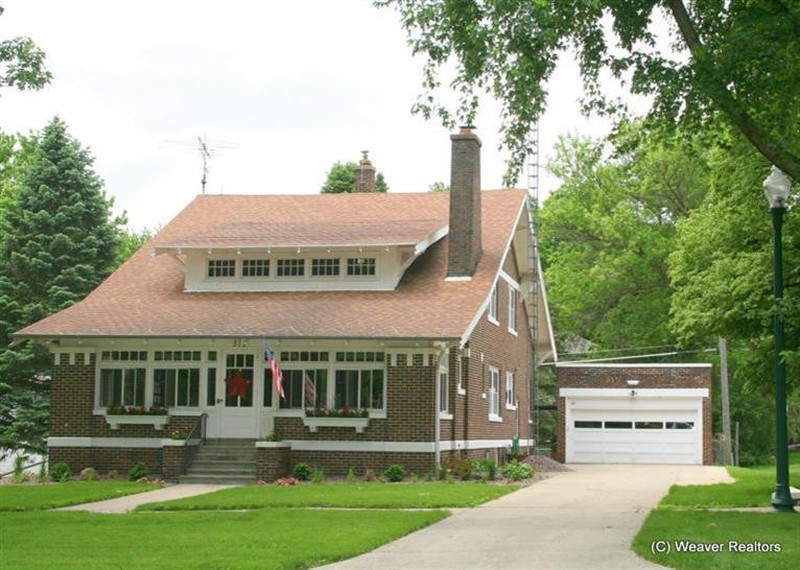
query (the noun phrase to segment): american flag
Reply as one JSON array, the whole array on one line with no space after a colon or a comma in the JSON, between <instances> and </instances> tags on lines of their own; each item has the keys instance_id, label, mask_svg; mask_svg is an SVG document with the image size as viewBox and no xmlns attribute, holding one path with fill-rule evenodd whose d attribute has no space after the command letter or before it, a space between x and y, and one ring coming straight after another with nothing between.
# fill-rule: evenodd
<instances>
[{"instance_id":1,"label":"american flag","mask_svg":"<svg viewBox=\"0 0 800 570\"><path fill-rule=\"evenodd\" d=\"M311 408L315 407L316 397L316 386L314 380L311 379L307 372L304 371L304 384L305 404L306 408Z\"/></svg>"},{"instance_id":2,"label":"american flag","mask_svg":"<svg viewBox=\"0 0 800 570\"><path fill-rule=\"evenodd\" d=\"M285 399L285 396L283 386L283 376L274 351L270 348L266 339L263 342L265 360L269 362L272 373L275 389L282 399Z\"/></svg>"}]
</instances>

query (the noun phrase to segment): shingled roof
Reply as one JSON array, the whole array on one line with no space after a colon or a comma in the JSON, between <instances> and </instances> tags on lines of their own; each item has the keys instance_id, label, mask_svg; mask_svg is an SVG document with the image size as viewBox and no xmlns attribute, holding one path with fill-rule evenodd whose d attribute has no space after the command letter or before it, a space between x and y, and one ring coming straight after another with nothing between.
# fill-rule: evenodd
<instances>
[{"instance_id":1,"label":"shingled roof","mask_svg":"<svg viewBox=\"0 0 800 570\"><path fill-rule=\"evenodd\" d=\"M438 240L408 268L394 291L254 292L184 292L184 274L171 257L153 253L185 248L207 247L370 246L413 244L431 235L439 236L448 225L449 197L446 193L415 193L312 195L265 195L197 196L179 215L84 300L15 333L16 338L101 337L207 337L211 336L341 338L463 338L485 302L497 277L523 211L527 192L523 190L482 191L482 257L471 280L446 280L448 236Z\"/></svg>"}]
</instances>

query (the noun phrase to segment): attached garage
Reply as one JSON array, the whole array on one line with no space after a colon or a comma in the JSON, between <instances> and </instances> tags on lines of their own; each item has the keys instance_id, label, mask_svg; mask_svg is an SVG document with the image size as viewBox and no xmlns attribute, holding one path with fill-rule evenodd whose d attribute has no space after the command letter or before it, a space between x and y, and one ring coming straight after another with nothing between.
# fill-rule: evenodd
<instances>
[{"instance_id":1,"label":"attached garage","mask_svg":"<svg viewBox=\"0 0 800 570\"><path fill-rule=\"evenodd\" d=\"M565 413L566 461L572 463L644 463L703 464L703 429L702 400L709 395L706 389L688 390L636 390L612 389L600 390L578 389L561 389L561 393L565 398Z\"/></svg>"},{"instance_id":2,"label":"attached garage","mask_svg":"<svg viewBox=\"0 0 800 570\"><path fill-rule=\"evenodd\" d=\"M559 436L557 441L556 458L567 463L637 463L660 464L703 464L711 461L711 366L704 364L631 364L558 363L558 382Z\"/></svg>"}]
</instances>

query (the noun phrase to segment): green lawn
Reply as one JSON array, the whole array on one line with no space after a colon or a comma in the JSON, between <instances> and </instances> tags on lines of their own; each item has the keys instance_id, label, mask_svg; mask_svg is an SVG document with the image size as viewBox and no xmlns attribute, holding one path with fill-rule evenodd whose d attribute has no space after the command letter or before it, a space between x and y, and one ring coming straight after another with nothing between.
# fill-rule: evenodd
<instances>
[{"instance_id":1,"label":"green lawn","mask_svg":"<svg viewBox=\"0 0 800 570\"><path fill-rule=\"evenodd\" d=\"M769 568L777 570L798 568L800 559L800 513L748 512L707 510L713 508L769 507L770 497L775 485L775 466L766 466L750 469L729 467L729 472L737 481L732 484L673 486L669 493L649 515L633 544L633 550L642 557L665 566L684 569L714 569L718 568L753 569ZM796 486L800 475L800 453L791 455L790 479Z\"/></svg>"},{"instance_id":2,"label":"green lawn","mask_svg":"<svg viewBox=\"0 0 800 570\"><path fill-rule=\"evenodd\" d=\"M762 466L753 468L728 467L729 474L736 480L735 484L675 486L671 489L669 494L661 501L660 506L665 508L676 507L747 507L770 506L770 499L775 487L775 466ZM796 487L800 487L800 453L791 453L790 480Z\"/></svg>"},{"instance_id":3,"label":"green lawn","mask_svg":"<svg viewBox=\"0 0 800 570\"><path fill-rule=\"evenodd\" d=\"M76 512L36 512L0 514L0 543L2 547L2 567L19 569L60 568L237 568L285 569L304 568L355 556L445 518L447 511L329 511L275 508L244 512L135 513L120 515L107 515Z\"/></svg>"},{"instance_id":4,"label":"green lawn","mask_svg":"<svg viewBox=\"0 0 800 570\"><path fill-rule=\"evenodd\" d=\"M216 510L249 509L281 507L398 508L445 508L472 507L515 491L518 487L510 485L496 485L476 482L466 484L444 483L419 483L399 484L377 483L339 484L306 484L294 486L248 486L225 489L208 494L168 502L143 505L138 510Z\"/></svg>"},{"instance_id":5,"label":"green lawn","mask_svg":"<svg viewBox=\"0 0 800 570\"><path fill-rule=\"evenodd\" d=\"M130 482L100 482L76 481L72 482L33 485L25 484L14 485L10 484L0 485L0 511L20 511L41 510L91 502L95 502L158 489L161 485Z\"/></svg>"}]
</instances>

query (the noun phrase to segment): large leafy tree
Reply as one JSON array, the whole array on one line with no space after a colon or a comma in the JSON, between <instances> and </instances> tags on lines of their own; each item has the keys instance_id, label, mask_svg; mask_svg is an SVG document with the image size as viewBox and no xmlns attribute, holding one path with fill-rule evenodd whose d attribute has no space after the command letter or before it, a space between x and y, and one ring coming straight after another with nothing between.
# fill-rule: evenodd
<instances>
[{"instance_id":1,"label":"large leafy tree","mask_svg":"<svg viewBox=\"0 0 800 570\"><path fill-rule=\"evenodd\" d=\"M31 39L26 37L18 37L0 41L0 87L12 87L22 90L37 90L42 88L51 81L52 76L45 66L45 53L37 47ZM5 10L0 5L0 17Z\"/></svg>"},{"instance_id":2,"label":"large leafy tree","mask_svg":"<svg viewBox=\"0 0 800 570\"><path fill-rule=\"evenodd\" d=\"M110 273L116 261L121 220L111 217L111 202L104 194L101 181L92 168L93 159L88 151L69 135L63 122L56 117L44 129L34 152L20 177L18 189L12 192L0 215L0 345L0 445L41 450L47 427L47 392L49 376L49 361L46 352L34 346L9 347L11 333L81 299Z\"/></svg>"},{"instance_id":3,"label":"large leafy tree","mask_svg":"<svg viewBox=\"0 0 800 570\"><path fill-rule=\"evenodd\" d=\"M677 247L670 259L670 278L675 291L672 312L672 327L685 345L702 343L706 339L721 336L748 347L752 378L770 378L772 350L772 318L774 307L772 288L772 229L767 201L760 189L769 169L769 164L735 133L710 154L710 192L704 204L679 224ZM786 353L790 366L797 366L800 352L800 299L797 294L800 283L800 220L791 209L786 217L783 235L786 286L782 313L786 329ZM789 382L794 382L794 375L788 374Z\"/></svg>"},{"instance_id":4,"label":"large leafy tree","mask_svg":"<svg viewBox=\"0 0 800 570\"><path fill-rule=\"evenodd\" d=\"M357 163L349 161L344 163L337 161L331 168L327 175L326 180L321 189L321 193L348 193L353 192L356 186L356 179ZM375 179L375 190L378 192L385 192L389 189L382 172L377 172Z\"/></svg>"},{"instance_id":5,"label":"large leafy tree","mask_svg":"<svg viewBox=\"0 0 800 570\"><path fill-rule=\"evenodd\" d=\"M546 81L551 76L560 56L570 49L575 51L584 83L585 109L612 113L624 110L624 106L604 89L604 78L610 75L634 93L653 97L650 117L664 123L683 122L696 126L724 116L766 159L800 181L800 139L794 130L800 121L800 99L796 95L800 75L800 2L778 0L756 0L725 2L718 0L664 0L545 2L517 0L375 0L378 6L394 6L400 15L414 53L425 55L424 91L414 109L427 117L438 115L448 127L457 119L463 123L473 123L480 93L490 93L502 103L503 139L511 152L510 174L518 171L524 160L530 129L546 106ZM456 111L444 104L440 92L444 82L459 95ZM660 38L657 22L669 24Z\"/></svg>"},{"instance_id":6,"label":"large leafy tree","mask_svg":"<svg viewBox=\"0 0 800 570\"><path fill-rule=\"evenodd\" d=\"M612 145L581 138L562 138L556 148L557 156L548 167L564 182L542 206L540 217L540 243L557 331L563 340L581 338L589 340L596 348L615 349L674 344L675 339L668 327L672 291L669 284L667 260L675 245L676 222L698 206L703 198L706 175L701 144L679 137L643 135L638 125L625 127Z\"/></svg>"}]
</instances>

